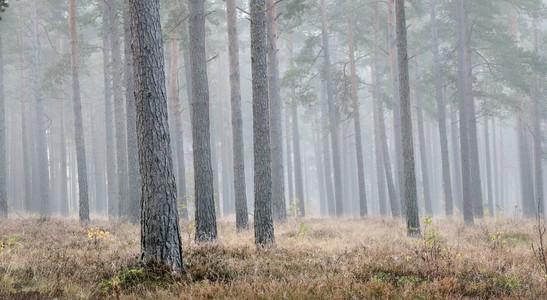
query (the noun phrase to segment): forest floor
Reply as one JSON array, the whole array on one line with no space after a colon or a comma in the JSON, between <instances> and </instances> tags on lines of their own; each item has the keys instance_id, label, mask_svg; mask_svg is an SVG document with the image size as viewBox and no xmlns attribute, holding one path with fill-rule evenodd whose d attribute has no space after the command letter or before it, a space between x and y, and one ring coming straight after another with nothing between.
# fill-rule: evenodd
<instances>
[{"instance_id":1,"label":"forest floor","mask_svg":"<svg viewBox=\"0 0 547 300\"><path fill-rule=\"evenodd\" d=\"M536 245L539 239L536 222L513 219L488 219L480 221L474 227L466 227L459 221L444 219L424 220L424 239L407 239L403 220L372 218L366 220L350 219L331 220L323 219L290 220L285 224L276 227L276 248L260 250L253 247L253 231L236 234L234 221L219 221L219 242L213 245L196 245L192 240L193 223L181 223L186 274L175 275L160 270L144 271L139 264L139 227L124 223L99 221L84 226L76 221L37 219L17 219L0 221L0 299L285 299L399 299L403 298L482 299L543 299L547 293L547 278L543 265L534 254L532 243Z\"/></svg>"}]
</instances>

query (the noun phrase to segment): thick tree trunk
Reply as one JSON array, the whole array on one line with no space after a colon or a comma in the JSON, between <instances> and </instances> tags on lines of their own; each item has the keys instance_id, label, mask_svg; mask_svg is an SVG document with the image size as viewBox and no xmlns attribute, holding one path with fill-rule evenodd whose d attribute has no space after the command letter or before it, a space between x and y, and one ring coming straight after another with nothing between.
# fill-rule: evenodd
<instances>
[{"instance_id":1,"label":"thick tree trunk","mask_svg":"<svg viewBox=\"0 0 547 300\"><path fill-rule=\"evenodd\" d=\"M59 122L59 166L58 164L59 172L59 176L60 186L59 197L58 202L59 200L60 211L61 215L65 217L68 216L68 198L67 175L67 162L65 124L65 99L66 97L64 91L65 87L64 83L66 78L62 76L59 89L59 96L60 100L59 115L60 113ZM59 34L57 49L60 55L64 55L64 42L61 36Z\"/></svg>"},{"instance_id":2,"label":"thick tree trunk","mask_svg":"<svg viewBox=\"0 0 547 300\"><path fill-rule=\"evenodd\" d=\"M112 98L112 76L110 60L110 29L109 6L106 1L102 1L101 5L102 9L102 20L103 18L102 33L103 52L104 84L105 114L106 146L107 179L108 209L108 215L111 220L118 217L118 184L117 169L115 147L114 107L114 104Z\"/></svg>"},{"instance_id":3,"label":"thick tree trunk","mask_svg":"<svg viewBox=\"0 0 547 300\"><path fill-rule=\"evenodd\" d=\"M7 186L6 184L7 180L7 167L8 165L6 159L6 131L5 108L4 83L4 64L2 54L3 50L2 49L3 44L2 41L2 31L3 27L4 26L0 25L0 219L7 218L8 214Z\"/></svg>"},{"instance_id":4,"label":"thick tree trunk","mask_svg":"<svg viewBox=\"0 0 547 300\"><path fill-rule=\"evenodd\" d=\"M40 214L43 216L49 216L51 213L49 194L49 179L48 156L46 137L46 126L47 120L44 111L42 84L42 74L40 52L39 27L38 21L37 2L33 0L32 4L33 14L32 36L33 44L33 62L32 73L34 85L35 104L36 136L36 147L38 163L38 173L34 174L39 175L39 179L37 182L39 188L39 192Z\"/></svg>"},{"instance_id":5,"label":"thick tree trunk","mask_svg":"<svg viewBox=\"0 0 547 300\"><path fill-rule=\"evenodd\" d=\"M213 184L213 171L211 163L211 145L210 138L209 97L207 73L207 64L205 54L205 15L204 2L199 0L189 0L189 20L190 52L192 80L192 124L195 188L195 199L196 207L195 217L196 223L196 242L212 242L217 240L217 234L215 204Z\"/></svg>"},{"instance_id":6,"label":"thick tree trunk","mask_svg":"<svg viewBox=\"0 0 547 300\"><path fill-rule=\"evenodd\" d=\"M466 61L469 54L466 47L468 36L467 32L468 28L467 21L467 11L465 3L466 0L459 0L458 5L457 22L458 44L458 79L459 101L460 133L461 167L463 211L465 224L472 225L474 222L474 216L472 186L471 167L470 144L470 119L472 116L470 110L470 106L474 104L470 100L470 95L467 72L466 71Z\"/></svg>"},{"instance_id":7,"label":"thick tree trunk","mask_svg":"<svg viewBox=\"0 0 547 300\"><path fill-rule=\"evenodd\" d=\"M128 168L128 185L129 219L131 223L136 224L140 221L141 213L141 186L139 165L138 146L136 120L136 110L134 82L133 55L131 49L131 38L130 17L127 9L124 13L124 43L125 65L125 83L126 111L127 127L127 146Z\"/></svg>"},{"instance_id":8,"label":"thick tree trunk","mask_svg":"<svg viewBox=\"0 0 547 300\"><path fill-rule=\"evenodd\" d=\"M284 178L283 155L282 118L279 71L277 52L277 46L278 32L276 4L277 0L266 0L266 16L268 47L268 82L270 110L270 130L272 170L272 198L274 218L276 221L285 222L287 217L286 212Z\"/></svg>"},{"instance_id":9,"label":"thick tree trunk","mask_svg":"<svg viewBox=\"0 0 547 300\"><path fill-rule=\"evenodd\" d=\"M397 38L398 59L399 75L399 81L401 120L403 154L404 191L404 195L406 211L407 232L408 236L420 236L420 225L417 198L413 140L411 112L408 63L407 44L407 34L405 10L405 0L396 0Z\"/></svg>"},{"instance_id":10,"label":"thick tree trunk","mask_svg":"<svg viewBox=\"0 0 547 300\"><path fill-rule=\"evenodd\" d=\"M71 65L73 84L73 107L74 115L75 137L78 174L79 208L79 215L80 221L87 222L89 221L89 203L88 196L87 173L84 134L81 101L79 76L78 55L78 50L76 36L76 5L75 0L69 0L69 10L68 14L71 57Z\"/></svg>"},{"instance_id":11,"label":"thick tree trunk","mask_svg":"<svg viewBox=\"0 0 547 300\"><path fill-rule=\"evenodd\" d=\"M336 212L336 217L341 217L343 213L343 209L344 203L342 187L342 181L341 158L339 142L338 121L338 111L334 96L332 75L330 54L328 22L326 0L321 0L321 11L322 37L324 64L324 74L327 88L327 92L329 117L329 126L331 137L334 177L334 192Z\"/></svg>"},{"instance_id":12,"label":"thick tree trunk","mask_svg":"<svg viewBox=\"0 0 547 300\"><path fill-rule=\"evenodd\" d=\"M110 21L110 42L112 75L114 111L115 117L115 138L118 185L118 213L121 218L129 218L128 180L128 174L126 137L125 114L124 110L125 106L122 87L122 70L120 36L119 30L120 20L119 20L117 0L110 0L110 11L109 15Z\"/></svg>"},{"instance_id":13,"label":"thick tree trunk","mask_svg":"<svg viewBox=\"0 0 547 300\"><path fill-rule=\"evenodd\" d=\"M355 58L353 30L353 15L351 9L351 0L347 0L348 21L347 25L349 54L351 78L351 94L353 110L353 117L355 132L355 145L359 194L359 207L360 216L363 217L368 214L365 179L364 164L362 144L361 130L360 111L358 95L358 91Z\"/></svg>"},{"instance_id":14,"label":"thick tree trunk","mask_svg":"<svg viewBox=\"0 0 547 300\"><path fill-rule=\"evenodd\" d=\"M441 150L442 170L442 185L444 194L445 210L446 215L449 216L453 215L453 209L452 188L450 172L450 167L448 146L446 124L446 107L444 99L442 84L442 76L439 49L439 39L438 37L436 9L437 0L430 0L430 14L432 38L432 49L434 57L435 92L436 103L437 107L439 133Z\"/></svg>"},{"instance_id":15,"label":"thick tree trunk","mask_svg":"<svg viewBox=\"0 0 547 300\"><path fill-rule=\"evenodd\" d=\"M142 182L141 257L144 263L160 262L169 266L175 271L183 270L181 242L180 238L176 197L176 184L173 170L167 114L167 105L165 81L163 46L160 21L159 0L129 0L129 8L132 36L131 41L134 65L135 87L139 161Z\"/></svg>"},{"instance_id":16,"label":"thick tree trunk","mask_svg":"<svg viewBox=\"0 0 547 300\"><path fill-rule=\"evenodd\" d=\"M245 171L244 150L243 127L241 104L240 71L239 62L239 50L237 24L236 0L227 0L227 14L228 34L230 69L230 89L232 120L234 183L236 214L236 227L237 231L247 230L249 228L246 189Z\"/></svg>"},{"instance_id":17,"label":"thick tree trunk","mask_svg":"<svg viewBox=\"0 0 547 300\"><path fill-rule=\"evenodd\" d=\"M272 213L272 200L271 189L272 185L271 174L271 154L269 133L270 132L268 98L267 57L267 47L265 13L265 0L250 0L251 31L252 82L253 112L254 159L255 196L254 217L255 244L259 246L267 246L275 243L274 231Z\"/></svg>"},{"instance_id":18,"label":"thick tree trunk","mask_svg":"<svg viewBox=\"0 0 547 300\"><path fill-rule=\"evenodd\" d=\"M458 120L457 116L458 112L457 105L453 104L450 107L450 120L451 138L452 160L452 165L454 166L452 175L453 194L454 206L462 212L463 210L462 186L461 159L461 154L459 145Z\"/></svg>"}]
</instances>

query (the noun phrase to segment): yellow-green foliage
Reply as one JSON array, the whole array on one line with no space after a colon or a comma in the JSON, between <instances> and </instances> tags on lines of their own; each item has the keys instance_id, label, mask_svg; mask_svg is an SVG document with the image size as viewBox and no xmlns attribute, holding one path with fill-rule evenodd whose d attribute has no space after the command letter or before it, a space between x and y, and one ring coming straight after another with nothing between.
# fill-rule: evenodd
<instances>
[{"instance_id":1,"label":"yellow-green foliage","mask_svg":"<svg viewBox=\"0 0 547 300\"><path fill-rule=\"evenodd\" d=\"M424 219L423 236L420 240L407 238L404 221L376 218L331 220L305 218L276 225L276 248L258 249L253 246L253 230L237 234L233 220L220 220L218 224L220 241L212 245L196 245L192 239L184 239L183 250L186 273L174 274L160 265L143 267L139 261L140 253L139 227L121 222L96 222L88 227L75 221L44 220L37 222L26 220L0 220L0 240L5 248L0 253L0 299L284 299L538 299L543 299L547 292L546 278L531 250L531 242L536 240L532 222L506 219L486 220L474 227L468 227L457 221L442 219ZM192 231L192 221L181 223L183 235ZM501 248L491 247L499 240L507 241ZM95 228L109 228L102 233ZM100 237L95 245L96 232ZM92 240L86 235L91 232Z\"/></svg>"}]
</instances>

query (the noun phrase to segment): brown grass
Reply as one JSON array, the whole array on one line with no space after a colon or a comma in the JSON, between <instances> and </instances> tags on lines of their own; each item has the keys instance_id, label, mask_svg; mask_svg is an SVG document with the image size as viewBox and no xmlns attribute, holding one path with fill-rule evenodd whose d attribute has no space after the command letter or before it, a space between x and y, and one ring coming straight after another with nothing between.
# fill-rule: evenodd
<instances>
[{"instance_id":1,"label":"brown grass","mask_svg":"<svg viewBox=\"0 0 547 300\"><path fill-rule=\"evenodd\" d=\"M376 298L399 299L403 298L484 299L540 299L547 295L546 278L531 249L531 243L536 240L533 222L510 219L487 220L473 227L467 227L458 222L444 219L432 221L425 239L419 240L406 238L403 221L375 218L364 220L293 220L276 227L277 248L258 251L253 245L253 231L237 235L233 221L219 221L220 240L217 244L200 246L191 241L191 223L182 223L184 258L188 273L174 278L170 273L143 271L139 264L139 227L123 223L95 222L88 226L72 221L31 219L0 221L0 240L4 247L0 252L0 299L104 299L286 299L367 299ZM104 229L110 233L107 238L96 243L86 236L90 227Z\"/></svg>"}]
</instances>

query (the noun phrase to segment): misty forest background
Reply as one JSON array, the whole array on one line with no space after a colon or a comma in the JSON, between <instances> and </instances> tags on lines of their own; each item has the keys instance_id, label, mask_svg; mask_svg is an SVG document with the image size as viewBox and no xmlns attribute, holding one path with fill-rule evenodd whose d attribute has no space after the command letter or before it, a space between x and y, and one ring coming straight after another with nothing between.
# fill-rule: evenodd
<instances>
[{"instance_id":1,"label":"misty forest background","mask_svg":"<svg viewBox=\"0 0 547 300\"><path fill-rule=\"evenodd\" d=\"M406 3L410 89L419 215L455 215L471 224L474 218L485 216L532 216L543 211L545 142L544 138L547 31L545 3L539 0L491 0L467 1L467 7L459 8L459 1L411 1ZM275 18L267 19L277 43L277 66L277 84L270 79L270 113L274 219L282 221L289 216L326 217L402 216L405 212L403 189L403 150L400 117L394 2L285 0L275 4ZM126 74L130 52L128 11L124 1L78 1L76 7L77 57L79 64L82 133L78 133L75 117L67 3L59 0L35 1L11 1L0 22L1 46L4 95L0 99L5 108L4 144L7 156L1 162L6 176L2 188L10 218L25 215L75 217L79 211L79 178L76 148L80 137L84 140L90 218L126 218L138 223L140 194L136 137L131 103L132 90ZM230 96L230 63L226 1L206 1L206 54L210 107L210 144L216 214L222 218L236 215L235 173L243 165L234 161L233 109ZM185 220L194 218L195 192L192 148L191 84L187 1L162 0L161 7L170 131L180 217ZM244 190L249 213L253 213L253 134L249 6L247 1L235 1L240 63L242 139L244 164ZM464 214L466 200L474 206Z\"/></svg>"}]
</instances>

